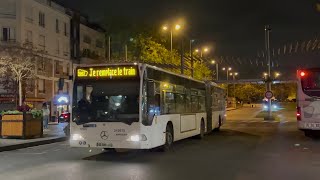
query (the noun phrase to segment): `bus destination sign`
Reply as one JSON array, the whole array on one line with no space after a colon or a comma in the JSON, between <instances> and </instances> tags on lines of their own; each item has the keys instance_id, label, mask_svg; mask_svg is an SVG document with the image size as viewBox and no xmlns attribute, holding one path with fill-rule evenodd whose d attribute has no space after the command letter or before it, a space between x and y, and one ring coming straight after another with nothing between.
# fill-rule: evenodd
<instances>
[{"instance_id":1,"label":"bus destination sign","mask_svg":"<svg viewBox=\"0 0 320 180\"><path fill-rule=\"evenodd\" d=\"M78 68L76 72L76 77L80 79L103 78L118 78L135 77L138 75L137 68L133 66L117 66L111 67L113 66L109 67L90 67Z\"/></svg>"}]
</instances>

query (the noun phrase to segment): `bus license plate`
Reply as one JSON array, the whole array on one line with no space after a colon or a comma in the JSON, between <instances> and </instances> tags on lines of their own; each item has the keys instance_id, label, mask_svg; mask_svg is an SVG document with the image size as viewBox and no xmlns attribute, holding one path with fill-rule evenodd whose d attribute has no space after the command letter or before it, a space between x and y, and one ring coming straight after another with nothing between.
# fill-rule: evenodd
<instances>
[{"instance_id":1,"label":"bus license plate","mask_svg":"<svg viewBox=\"0 0 320 180\"><path fill-rule=\"evenodd\" d=\"M113 146L113 144L111 143L103 143L97 142L96 145L97 147L101 147L112 148Z\"/></svg>"},{"instance_id":2,"label":"bus license plate","mask_svg":"<svg viewBox=\"0 0 320 180\"><path fill-rule=\"evenodd\" d=\"M320 129L320 123L305 123L304 126L306 128L319 129Z\"/></svg>"}]
</instances>

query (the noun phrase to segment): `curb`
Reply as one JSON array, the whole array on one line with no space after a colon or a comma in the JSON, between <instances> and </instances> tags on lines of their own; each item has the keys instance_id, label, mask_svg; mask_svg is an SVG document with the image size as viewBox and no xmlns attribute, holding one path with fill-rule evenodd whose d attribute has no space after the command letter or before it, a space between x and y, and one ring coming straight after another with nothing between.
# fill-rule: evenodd
<instances>
[{"instance_id":1,"label":"curb","mask_svg":"<svg viewBox=\"0 0 320 180\"><path fill-rule=\"evenodd\" d=\"M10 151L20 149L36 146L48 144L51 144L52 143L65 141L69 138L65 137L57 137L59 138L55 138L39 141L31 142L19 144L4 146L5 147L0 147L0 152L6 151Z\"/></svg>"}]
</instances>

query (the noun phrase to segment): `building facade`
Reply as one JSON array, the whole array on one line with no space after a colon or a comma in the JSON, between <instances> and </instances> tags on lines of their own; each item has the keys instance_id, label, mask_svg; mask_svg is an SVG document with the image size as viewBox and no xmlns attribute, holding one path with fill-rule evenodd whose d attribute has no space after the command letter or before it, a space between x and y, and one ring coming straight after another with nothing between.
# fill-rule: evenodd
<instances>
[{"instance_id":1,"label":"building facade","mask_svg":"<svg viewBox=\"0 0 320 180\"><path fill-rule=\"evenodd\" d=\"M106 47L105 30L97 24L90 23L87 17L74 10L68 10L67 13L72 17L71 22L71 40L70 38L71 46L71 57L75 64L91 64L104 63L106 60Z\"/></svg>"},{"instance_id":2,"label":"building facade","mask_svg":"<svg viewBox=\"0 0 320 180\"><path fill-rule=\"evenodd\" d=\"M70 52L70 25L71 17L66 14L66 9L63 7L49 0L0 0L0 33L1 45L13 44L20 45L27 44L37 51L41 53L42 58L36 63L36 69L37 78L33 83L35 87L26 93L26 100L28 104L37 108L41 108L42 103L46 102L50 105L51 111L51 116L55 117L63 111L67 111L69 107L58 107L53 104L52 99L58 92L58 82L60 78L65 78L64 82L63 93L71 93L70 89L72 85L69 77L72 73L72 62Z\"/></svg>"}]
</instances>

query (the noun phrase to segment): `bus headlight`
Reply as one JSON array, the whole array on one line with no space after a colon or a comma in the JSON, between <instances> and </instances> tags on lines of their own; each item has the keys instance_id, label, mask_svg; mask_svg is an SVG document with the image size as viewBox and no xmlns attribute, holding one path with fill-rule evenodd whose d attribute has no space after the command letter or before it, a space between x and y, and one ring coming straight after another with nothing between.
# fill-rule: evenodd
<instances>
[{"instance_id":1,"label":"bus headlight","mask_svg":"<svg viewBox=\"0 0 320 180\"><path fill-rule=\"evenodd\" d=\"M266 109L269 107L265 105L263 106L265 110Z\"/></svg>"},{"instance_id":2,"label":"bus headlight","mask_svg":"<svg viewBox=\"0 0 320 180\"><path fill-rule=\"evenodd\" d=\"M273 105L273 108L276 109L277 109L277 105Z\"/></svg>"},{"instance_id":3,"label":"bus headlight","mask_svg":"<svg viewBox=\"0 0 320 180\"><path fill-rule=\"evenodd\" d=\"M79 140L84 140L84 138L79 134L73 134L72 136L72 140L78 141Z\"/></svg>"},{"instance_id":4,"label":"bus headlight","mask_svg":"<svg viewBox=\"0 0 320 180\"><path fill-rule=\"evenodd\" d=\"M127 140L131 141L136 142L142 141L146 141L147 139L147 137L143 134L139 135L134 135L130 136L131 137Z\"/></svg>"}]
</instances>

